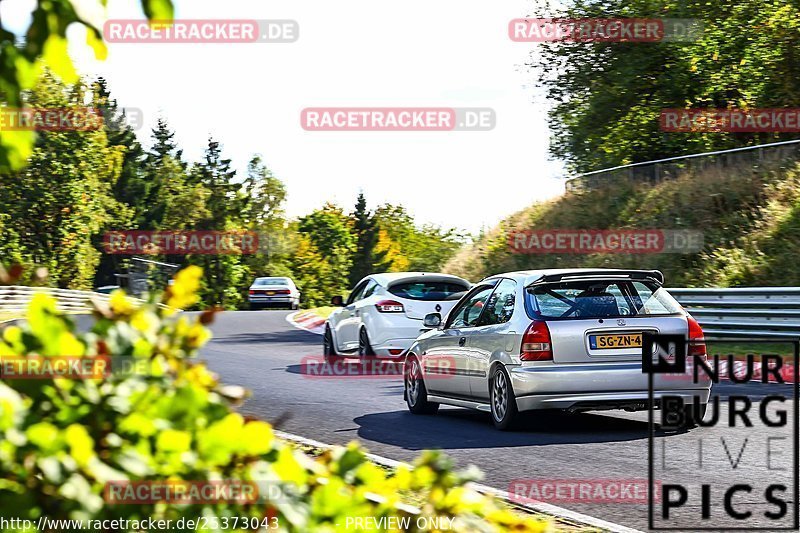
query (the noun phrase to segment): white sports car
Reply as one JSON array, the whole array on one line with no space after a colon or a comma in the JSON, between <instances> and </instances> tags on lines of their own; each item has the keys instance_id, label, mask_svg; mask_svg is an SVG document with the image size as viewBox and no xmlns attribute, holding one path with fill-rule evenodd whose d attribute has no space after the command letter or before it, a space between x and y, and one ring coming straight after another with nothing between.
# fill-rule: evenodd
<instances>
[{"instance_id":1,"label":"white sports car","mask_svg":"<svg viewBox=\"0 0 800 533\"><path fill-rule=\"evenodd\" d=\"M326 359L343 355L398 357L403 355L424 328L423 319L428 313L439 313L444 316L471 286L469 282L459 277L439 273L406 272L375 274L365 277L354 287L346 301L340 296L332 298L332 304L340 307L331 314L325 324L323 348Z\"/></svg>"}]
</instances>

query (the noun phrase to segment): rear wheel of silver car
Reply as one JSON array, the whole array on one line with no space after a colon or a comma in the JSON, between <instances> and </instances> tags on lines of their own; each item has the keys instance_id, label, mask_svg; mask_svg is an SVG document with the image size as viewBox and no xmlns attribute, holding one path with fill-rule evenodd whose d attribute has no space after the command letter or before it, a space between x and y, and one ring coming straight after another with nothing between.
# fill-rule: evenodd
<instances>
[{"instance_id":1,"label":"rear wheel of silver car","mask_svg":"<svg viewBox=\"0 0 800 533\"><path fill-rule=\"evenodd\" d=\"M404 370L404 395L409 411L415 414L432 414L436 413L439 407L438 403L428 401L427 392L423 378L419 361L415 357L411 357L405 361Z\"/></svg>"},{"instance_id":2,"label":"rear wheel of silver car","mask_svg":"<svg viewBox=\"0 0 800 533\"><path fill-rule=\"evenodd\" d=\"M515 398L509 377L502 365L497 365L494 370L489 384L490 388L490 400L492 417L495 427L502 430L511 429L517 417L518 412Z\"/></svg>"},{"instance_id":3,"label":"rear wheel of silver car","mask_svg":"<svg viewBox=\"0 0 800 533\"><path fill-rule=\"evenodd\" d=\"M371 346L366 328L361 327L359 334L359 340L358 353L360 357L371 356L376 355Z\"/></svg>"}]
</instances>

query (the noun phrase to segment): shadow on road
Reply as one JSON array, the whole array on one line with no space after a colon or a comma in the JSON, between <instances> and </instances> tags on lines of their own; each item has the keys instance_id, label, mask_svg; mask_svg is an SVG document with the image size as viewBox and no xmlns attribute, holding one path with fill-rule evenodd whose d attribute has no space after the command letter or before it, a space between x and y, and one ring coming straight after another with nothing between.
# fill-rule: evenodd
<instances>
[{"instance_id":1,"label":"shadow on road","mask_svg":"<svg viewBox=\"0 0 800 533\"><path fill-rule=\"evenodd\" d=\"M486 448L570 444L620 442L646 439L648 426L646 421L609 416L599 413L572 414L557 412L523 413L518 429L513 432L502 432L495 429L488 413L467 410L442 408L436 416L419 416L403 411L376 413L355 418L354 422L360 426L358 436L363 439L401 447L409 450Z\"/></svg>"},{"instance_id":2,"label":"shadow on road","mask_svg":"<svg viewBox=\"0 0 800 533\"><path fill-rule=\"evenodd\" d=\"M250 332L230 334L226 334L225 337L213 338L211 343L222 344L261 344L280 343L309 345L309 340L319 342L318 354L322 352L321 337L305 331L297 329L269 332ZM309 346L310 355L314 350L314 346Z\"/></svg>"}]
</instances>

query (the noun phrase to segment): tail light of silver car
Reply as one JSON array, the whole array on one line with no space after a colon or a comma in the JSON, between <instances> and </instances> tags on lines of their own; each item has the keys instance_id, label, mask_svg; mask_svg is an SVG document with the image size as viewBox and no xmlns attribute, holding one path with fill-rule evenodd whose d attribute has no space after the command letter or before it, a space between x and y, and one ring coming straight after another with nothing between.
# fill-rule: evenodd
<instances>
[{"instance_id":1,"label":"tail light of silver car","mask_svg":"<svg viewBox=\"0 0 800 533\"><path fill-rule=\"evenodd\" d=\"M692 316L687 314L688 328L688 356L706 356L707 352L707 349L704 337L704 333L700 325Z\"/></svg>"},{"instance_id":2,"label":"tail light of silver car","mask_svg":"<svg viewBox=\"0 0 800 533\"><path fill-rule=\"evenodd\" d=\"M404 313L404 306L399 302L392 300L381 300L375 304L378 311L382 313Z\"/></svg>"},{"instance_id":3,"label":"tail light of silver car","mask_svg":"<svg viewBox=\"0 0 800 533\"><path fill-rule=\"evenodd\" d=\"M520 359L524 361L541 361L552 360L553 356L550 332L545 321L535 320L529 326L523 335L521 349Z\"/></svg>"},{"instance_id":4,"label":"tail light of silver car","mask_svg":"<svg viewBox=\"0 0 800 533\"><path fill-rule=\"evenodd\" d=\"M259 295L257 294L266 295L287 295L291 294L291 291L287 289L267 290L256 290L250 289L249 292L250 295Z\"/></svg>"}]
</instances>

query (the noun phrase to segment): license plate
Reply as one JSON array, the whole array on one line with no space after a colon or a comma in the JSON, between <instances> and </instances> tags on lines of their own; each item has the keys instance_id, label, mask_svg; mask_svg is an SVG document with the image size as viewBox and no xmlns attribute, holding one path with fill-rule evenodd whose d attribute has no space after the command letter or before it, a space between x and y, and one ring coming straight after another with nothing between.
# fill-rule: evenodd
<instances>
[{"instance_id":1,"label":"license plate","mask_svg":"<svg viewBox=\"0 0 800 533\"><path fill-rule=\"evenodd\" d=\"M642 333L635 334L625 334L603 335L589 335L590 348L594 350L630 348L638 348L642 347Z\"/></svg>"},{"instance_id":2,"label":"license plate","mask_svg":"<svg viewBox=\"0 0 800 533\"><path fill-rule=\"evenodd\" d=\"M266 295L273 295L276 293L273 291L266 291Z\"/></svg>"}]
</instances>

